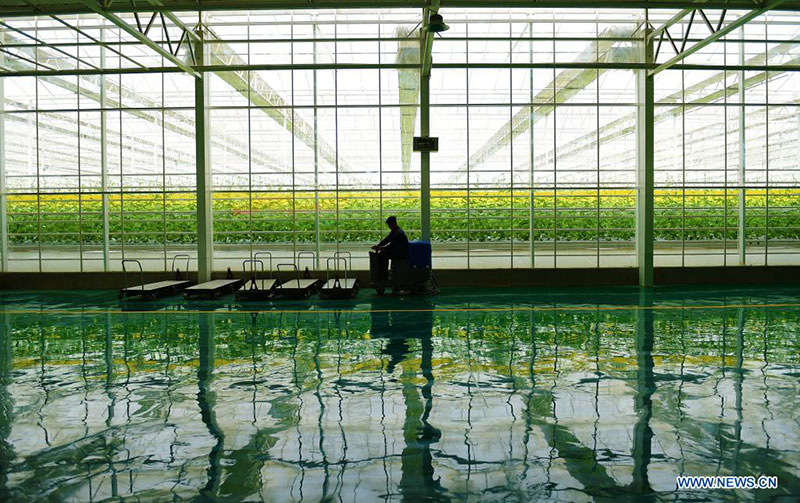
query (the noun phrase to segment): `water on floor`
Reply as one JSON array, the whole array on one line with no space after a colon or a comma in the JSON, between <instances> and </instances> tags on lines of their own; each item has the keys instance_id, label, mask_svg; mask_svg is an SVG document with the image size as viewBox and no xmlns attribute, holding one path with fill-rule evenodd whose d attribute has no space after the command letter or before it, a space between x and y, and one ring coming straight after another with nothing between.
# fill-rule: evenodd
<instances>
[{"instance_id":1,"label":"water on floor","mask_svg":"<svg viewBox=\"0 0 800 503\"><path fill-rule=\"evenodd\" d=\"M363 291L359 300L236 306L227 301L186 303L175 298L154 303L109 301L114 293L4 293L0 298L0 500L7 501L397 501L797 501L800 486L800 290L664 289L645 295L632 288L608 290L448 290L430 299L376 298ZM683 475L777 475L777 490L677 490L676 477Z\"/></svg>"}]
</instances>

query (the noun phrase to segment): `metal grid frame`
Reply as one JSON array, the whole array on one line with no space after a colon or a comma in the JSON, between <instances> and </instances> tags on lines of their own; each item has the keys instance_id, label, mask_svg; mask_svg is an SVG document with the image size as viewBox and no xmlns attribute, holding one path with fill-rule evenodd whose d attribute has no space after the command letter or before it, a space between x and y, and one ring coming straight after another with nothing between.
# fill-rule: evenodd
<instances>
[{"instance_id":1,"label":"metal grid frame","mask_svg":"<svg viewBox=\"0 0 800 503\"><path fill-rule=\"evenodd\" d=\"M470 36L468 30L465 36L454 36L448 40L466 42L465 63L434 63L433 67L440 69L463 69L466 77L467 143L468 158L471 157L469 117L471 109L475 107L507 107L509 120L506 126L509 136L513 135L512 125L514 107L520 106L529 108L531 119L534 115L533 96L528 104L515 103L513 86L515 71L530 72L532 82L535 69L544 68L552 70L554 83L559 74L558 70L573 69L586 69L595 73L595 103L556 103L552 110L553 126L554 173L558 173L558 126L555 118L559 115L558 110L562 108L566 110L573 106L595 106L595 139L598 183L592 189L595 193L596 202L594 222L591 229L597 234L593 244L594 250L585 255L592 259L594 267L601 267L601 241L600 236L602 213L601 201L610 196L603 196L603 191L615 189L610 186L602 186L599 179L600 173L601 125L600 112L605 104L601 102L599 79L600 73L610 69L627 69L634 72L653 67L648 67L646 63L636 61L619 64L609 64L596 59L592 62L561 62L556 56L558 42L569 41L577 42L586 41L596 44L598 40L607 40L609 37L602 37L599 28L599 17L594 17L595 37L559 37L554 33L549 37L533 36L515 36L509 25L509 32L507 37L497 37L484 35ZM383 42L397 40L399 37L385 37L379 32L377 38L367 37L340 37L337 31L339 25L334 22L334 36L330 38L310 38L315 45L321 41L333 43L334 59L331 64L321 64L316 61L311 65L295 64L293 49L291 53L291 62L287 65L252 65L248 49L248 58L244 66L249 76L252 72L289 69L292 77L291 100L288 106L288 111L293 119L291 126L292 156L292 235L295 236L297 231L297 203L298 191L294 180L296 176L295 144L297 133L294 122L298 110L309 107L295 104L294 87L295 72L305 69L313 69L315 76L318 70L332 69L334 77L334 103L329 105L313 104L315 120L319 110L330 108L334 115L334 154L336 159L334 173L335 180L334 195L334 219L335 235L339 236L342 231L340 224L341 218L346 218L340 210L340 190L346 190L340 185L339 146L339 111L351 108L361 108L376 109L380 126L378 130L379 172L378 178L379 218L383 218L387 195L384 189L384 129L383 124L385 110L409 106L402 103L383 103L383 78L386 70L412 69L415 65L390 64L382 63L381 47ZM71 25L62 18L54 18L66 29L74 32L75 43L65 42L52 42L39 39L38 23L33 36L24 37L34 41L37 51L32 63L35 67L40 66L46 70L18 70L0 74L12 76L36 75L37 80L48 75L99 75L116 74L120 76L130 73L157 72L161 74L162 83L161 88L162 95L161 106L148 109L160 114L162 123L161 132L162 153L161 158L161 213L163 246L160 260L161 264L155 269L166 268L169 243L168 242L167 194L166 185L167 176L166 143L166 129L164 125L167 119L163 83L166 73L180 70L169 67L149 67L145 67L129 56L125 54L126 50L137 45L135 41L123 40L121 34L115 44L104 41L102 29L100 38L90 34L86 28ZM539 266L534 254L530 254L530 264L525 260L514 260L522 258L515 251L516 212L529 214L529 229L533 230L536 216L536 206L529 203L537 197L533 182L527 187L518 184L515 178L515 159L520 156L515 155L513 141L509 146L510 163L507 171L510 175L509 184L506 189L510 191L508 197L508 229L499 229L509 231L509 252L500 254L503 259L508 258L511 267ZM378 77L378 105L339 104L338 80L339 72L356 69L375 69ZM469 77L471 70L497 68L507 69L509 74L509 103L469 103L470 90ZM669 71L682 73L699 69L719 70L724 73L737 70L742 76L747 71L761 71L767 76L765 80L766 98L764 105L764 112L766 119L765 128L769 139L769 125L771 106L769 92L770 80L768 76L776 70L793 72L797 70L795 63L771 67L767 58L763 64L749 64L741 59L738 65L730 65L725 57L725 64L677 63ZM778 252L770 252L770 222L774 212L783 209L773 204L770 194L775 192L770 180L770 142L766 140L765 150L766 158L766 184L751 186L743 183L733 188L741 193L753 189L765 190L764 209L764 227L766 232L764 247L764 264L769 264L769 257ZM560 211L564 209L558 201L566 201L570 194L564 195L564 190L571 190L568 186L560 185L554 177L553 196L544 195L540 196L552 200L553 242L552 247L553 267L561 267L560 262L571 255L560 252L559 233L562 229L559 224L561 217ZM352 64L339 62L338 52L339 42L377 42L379 63ZM553 63L535 63L531 52L529 63L512 63L515 41L539 42L551 42L553 49ZM508 42L508 63L474 62L469 61L469 44L476 41L499 42ZM251 122L254 110L271 108L253 105L251 94L252 88L247 88L248 105L244 107L216 107L220 109L229 108L246 108L248 120L247 154L248 158L248 232L252 237L253 229L253 187ZM69 52L71 47L90 47L94 44L99 45L103 55L107 50L117 54L118 68L105 68L84 60L79 56ZM685 138L682 142L683 158L682 164L683 180L681 187L681 265L687 265L686 260L688 255L686 238L688 213L687 200ZM466 253L463 257L468 267L472 266L472 259L479 256L472 253L472 236L475 232L470 224L473 214L473 192L480 189L471 186L471 162L467 161L467 207L466 211L467 225ZM54 112L76 113L78 117L77 124L78 151L82 152L81 114L95 109L79 106L75 109L53 110L49 109L43 110L39 107L39 86L36 85L35 108L31 113L35 116L36 140L38 145L39 140L40 114ZM79 236L78 253L81 272L84 268L83 211L85 193L81 181L82 171L80 167L81 159L79 154L78 159L78 175L79 184L77 193L78 203ZM45 194L40 183L44 175L40 172L41 158L41 149L37 144L36 153L36 208L37 236L43 236L41 197ZM45 48L66 56L75 63L73 68L48 67L37 59L40 48ZM314 193L315 205L315 249L319 262L321 252L320 191L319 183L315 181ZM797 43L796 39L779 36L772 40L768 31L756 41L764 44L765 52L769 52L770 43ZM110 216L108 208L111 204L108 198L112 194L106 185L107 171L103 169L102 205L104 220ZM104 269L114 268L109 265L108 256L114 251L109 248L109 225L104 222L104 237L103 252ZM728 198L724 196L723 221L723 250L727 251L728 237ZM725 47L723 54L727 54L727 44L732 43L744 44L749 40L744 34L738 39L733 38L732 34L719 41L718 45ZM237 70L237 65L210 65L206 61L206 65L196 65L199 71L212 71L224 68L229 71ZM251 38L248 25L248 47L253 43L285 43L285 39ZM43 270L43 263L49 261L43 254L43 241L37 239L37 258L39 270ZM727 129L728 93L723 93L723 113L725 124L725 142L727 146L728 138ZM4 58L18 54L14 52L27 44L5 44ZM119 114L121 131L123 114L137 108L125 107L121 98L114 111ZM610 37L622 42L636 44L640 38L636 36L628 37ZM681 119L685 124L687 98L683 94L680 105L682 110ZM547 248L534 240L529 241L529 252ZM126 231L123 225L121 232L120 251L125 254ZM124 197L119 204L120 218L124 221L126 211ZM684 46L687 41L699 44L704 43L704 39L691 37L687 35L684 39ZM100 108L101 122L105 123L106 112L104 96ZM728 183L727 168L722 190L726 196L731 188ZM528 191L528 207L524 207L524 199L517 196L517 192ZM294 44L305 39L294 39L294 23L292 23L292 32L289 38L289 43ZM292 256L298 251L298 240L292 237ZM247 245L248 255L255 250L252 238ZM81 99L80 87L82 82L79 77L76 81L79 89L76 96L80 103ZM536 173L535 162L528 168L532 177ZM338 251L342 240L337 238L332 244ZM728 264L728 252L723 251L723 264ZM440 104L432 105L432 108L463 105ZM123 60L134 63L133 67L123 66ZM120 178L120 197L124 190L124 183ZM106 150L106 141L101 136L102 150ZM6 22L2 25L7 29L17 30ZM781 189L797 190L797 186L776 188ZM554 89L554 98L558 100L559 90ZM6 199L11 193L7 188L3 195ZM4 118L10 114L16 111L3 112ZM534 136L534 128L530 126L530 136ZM8 253L3 253L3 261L7 261ZM719 103L710 103L706 106L719 106ZM685 82L681 87L681 93L685 91ZM472 20L466 18L467 28ZM680 134L686 136L685 126ZM314 148L315 156L319 154L318 149ZM479 17L477 23L486 22ZM162 44L166 41L156 41L155 44ZM313 128L316 137L318 127ZM724 156L727 158L728 152L726 147ZM80 41L83 37L91 42ZM531 151L531 160L536 158ZM599 51L595 50L595 56L599 56ZM231 40L241 42L242 38ZM700 190L699 186L691 186ZM120 177L126 176L120 172ZM738 104L743 108L745 104ZM105 158L105 153L100 155Z\"/></svg>"}]
</instances>

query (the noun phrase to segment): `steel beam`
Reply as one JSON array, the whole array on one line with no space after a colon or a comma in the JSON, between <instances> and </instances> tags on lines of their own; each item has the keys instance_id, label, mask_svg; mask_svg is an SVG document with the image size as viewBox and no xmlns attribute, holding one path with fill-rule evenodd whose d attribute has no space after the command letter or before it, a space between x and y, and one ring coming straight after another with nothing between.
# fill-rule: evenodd
<instances>
[{"instance_id":1,"label":"steel beam","mask_svg":"<svg viewBox=\"0 0 800 503\"><path fill-rule=\"evenodd\" d=\"M743 188L746 182L746 119L745 96L746 83L744 70L738 72L738 95L739 105L738 130L739 152L738 183L741 188L738 191L737 239L738 265L745 265L746 259L746 190ZM739 64L743 66L745 58L744 47L744 43L739 42Z\"/></svg>"},{"instance_id":2,"label":"steel beam","mask_svg":"<svg viewBox=\"0 0 800 503\"><path fill-rule=\"evenodd\" d=\"M431 203L430 180L430 152L420 152L421 162L420 197L421 239L424 241L430 241L431 237L431 212L430 207ZM420 88L420 108L421 136L428 136L430 133L430 75L421 77Z\"/></svg>"},{"instance_id":3,"label":"steel beam","mask_svg":"<svg viewBox=\"0 0 800 503\"><path fill-rule=\"evenodd\" d=\"M102 200L101 204L102 216L103 265L104 273L110 270L109 264L110 260L110 236L109 213L108 180L108 171L107 161L108 157L107 138L106 93L106 80L104 75L99 75L100 101L100 159ZM100 45L100 57L101 67L105 67L105 45ZM100 39L104 40L105 29L101 28Z\"/></svg>"},{"instance_id":4,"label":"steel beam","mask_svg":"<svg viewBox=\"0 0 800 503\"><path fill-rule=\"evenodd\" d=\"M528 109L529 151L529 242L530 264L531 269L535 267L535 192L534 186L535 164L535 147L534 124L535 124L534 109L535 94L534 89L534 73L531 68L529 75L529 97L530 105ZM533 53L533 44L529 44L529 60L532 64L534 58ZM533 36L533 23L529 22L529 34Z\"/></svg>"},{"instance_id":5,"label":"steel beam","mask_svg":"<svg viewBox=\"0 0 800 503\"><path fill-rule=\"evenodd\" d=\"M198 278L198 282L210 281L213 267L213 227L211 163L209 101L209 82L205 75L201 74L195 81L195 132L196 154L196 195ZM206 59L206 50L201 36L201 42L195 42L195 56L200 64Z\"/></svg>"},{"instance_id":6,"label":"steel beam","mask_svg":"<svg viewBox=\"0 0 800 503\"><path fill-rule=\"evenodd\" d=\"M695 53L755 18L783 4L787 0L771 0L758 9L753 10L745 14L696 44L678 54L666 62L658 66L649 72L652 76L671 67L676 63Z\"/></svg>"},{"instance_id":7,"label":"steel beam","mask_svg":"<svg viewBox=\"0 0 800 503\"><path fill-rule=\"evenodd\" d=\"M659 65L634 62L610 63L521 63L505 64L483 63L446 63L432 64L432 69L454 68L463 69L477 68L488 69L498 68L507 69L551 69L612 70L653 70ZM251 65L205 65L193 67L195 71L205 73L258 71L356 69L418 69L420 65L392 64L312 64L284 65L255 64ZM133 74L150 73L175 73L184 71L174 67L146 67L142 68L110 68L95 70L88 69L46 70L28 70L0 71L0 77L42 77ZM678 63L671 68L678 70L753 71L768 71L795 72L800 71L800 64L775 65L757 64L747 66L714 64L682 64Z\"/></svg>"},{"instance_id":8,"label":"steel beam","mask_svg":"<svg viewBox=\"0 0 800 503\"><path fill-rule=\"evenodd\" d=\"M577 9L692 9L696 8L713 9L748 10L754 6L751 0L584 0L442 0L442 8L527 8L550 9L556 8ZM159 10L176 12L270 10L296 9L300 10L325 9L424 8L427 2L420 0L278 0L271 1L257 0L205 0L201 2L194 0L163 0L164 8ZM85 14L91 12L82 1L50 3L45 0L29 1L18 0L5 2L0 8L0 18L46 15ZM137 4L133 2L108 2L107 12L153 12L152 4L145 2ZM789 0L781 9L786 10L800 10L800 0Z\"/></svg>"},{"instance_id":9,"label":"steel beam","mask_svg":"<svg viewBox=\"0 0 800 503\"><path fill-rule=\"evenodd\" d=\"M82 0L80 1L95 13L105 18L146 46L150 48L167 60L190 75L196 77L200 77L200 74L191 67L147 37L134 27L130 25L113 13L106 11L97 3L92 0Z\"/></svg>"},{"instance_id":10,"label":"steel beam","mask_svg":"<svg viewBox=\"0 0 800 503\"><path fill-rule=\"evenodd\" d=\"M321 234L320 217L319 170L320 161L319 156L320 153L318 128L319 124L318 109L318 74L316 70L313 73L313 139L314 161L314 193L315 215L315 258L316 262L315 267L319 271L321 262ZM318 57L318 45L316 41L313 44L313 61L316 65ZM316 24L313 27L313 36L316 37L318 32L318 28ZM295 118L293 115L293 122Z\"/></svg>"},{"instance_id":11,"label":"steel beam","mask_svg":"<svg viewBox=\"0 0 800 503\"><path fill-rule=\"evenodd\" d=\"M654 221L654 75L646 71L639 71L636 80L637 102L636 132L637 136L637 180L636 203L636 227L635 234L637 261L639 272L639 286L644 287L653 287ZM646 37L643 46L643 61L648 62L652 61L654 54L653 37Z\"/></svg>"},{"instance_id":12,"label":"steel beam","mask_svg":"<svg viewBox=\"0 0 800 503\"><path fill-rule=\"evenodd\" d=\"M423 10L423 19L420 31L420 52L421 56L420 69L420 108L421 136L430 136L430 75L432 64L432 47L434 34L427 31L430 15L437 12L439 7L439 0L432 0L431 4ZM426 241L431 241L431 215L430 168L430 152L421 152L420 208L421 240Z\"/></svg>"}]
</instances>

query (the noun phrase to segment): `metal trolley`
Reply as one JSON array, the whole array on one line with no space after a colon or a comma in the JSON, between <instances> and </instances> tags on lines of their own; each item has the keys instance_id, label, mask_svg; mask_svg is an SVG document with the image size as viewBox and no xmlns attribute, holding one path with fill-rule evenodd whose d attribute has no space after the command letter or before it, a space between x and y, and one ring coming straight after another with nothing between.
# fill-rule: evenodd
<instances>
[{"instance_id":1,"label":"metal trolley","mask_svg":"<svg viewBox=\"0 0 800 503\"><path fill-rule=\"evenodd\" d=\"M275 293L275 289L278 284L278 280L272 277L272 254L269 252L259 252L254 254L252 259L243 261L243 274L245 279L245 283L236 293L237 300L244 301L250 301L267 300L273 297ZM265 262L257 257L262 256L269 256L269 277L266 277L264 263ZM249 280L247 268L249 264L250 268L250 275Z\"/></svg>"},{"instance_id":2,"label":"metal trolley","mask_svg":"<svg viewBox=\"0 0 800 503\"><path fill-rule=\"evenodd\" d=\"M282 270L294 270L294 278L279 284L275 289L276 296L290 298L308 298L317 292L322 284L322 280L316 278L312 278L309 270L307 267L302 279L298 265L301 261L303 256L310 255L312 263L312 268L316 257L315 252L301 252L297 254L296 263L286 264L277 264L278 275L280 275Z\"/></svg>"},{"instance_id":3,"label":"metal trolley","mask_svg":"<svg viewBox=\"0 0 800 503\"><path fill-rule=\"evenodd\" d=\"M333 257L329 257L326 262L326 281L319 291L319 297L322 299L333 299L354 298L358 295L359 285L357 279L348 276L352 276L352 256L350 252L336 252ZM342 269L338 268L341 264L345 265ZM330 266L333 262L333 268Z\"/></svg>"},{"instance_id":4,"label":"metal trolley","mask_svg":"<svg viewBox=\"0 0 800 503\"><path fill-rule=\"evenodd\" d=\"M140 261L135 259L122 259L122 265L124 280L124 287L119 292L119 299L138 296L143 299L150 300L165 296L177 294L193 284L191 280L183 278L180 269L176 267L176 260L180 258L186 260L186 270L187 272L191 258L189 254L177 254L172 258L171 271L174 276L174 280L168 280L149 283L144 283L143 267ZM128 279L128 271L125 264L135 264L138 266L140 275L140 284L135 286L129 286Z\"/></svg>"}]
</instances>

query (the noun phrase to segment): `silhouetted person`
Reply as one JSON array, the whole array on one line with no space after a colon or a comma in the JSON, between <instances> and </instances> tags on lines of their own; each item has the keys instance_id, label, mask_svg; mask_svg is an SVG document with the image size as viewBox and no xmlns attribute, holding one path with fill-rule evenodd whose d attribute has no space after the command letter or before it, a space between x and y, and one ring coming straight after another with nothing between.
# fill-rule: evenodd
<instances>
[{"instance_id":1,"label":"silhouetted person","mask_svg":"<svg viewBox=\"0 0 800 503\"><path fill-rule=\"evenodd\" d=\"M378 244L371 248L376 251L376 258L375 262L378 278L383 279L388 279L389 260L407 259L409 251L409 241L404 231L398 226L396 216L391 216L386 219L386 223L391 232Z\"/></svg>"}]
</instances>

